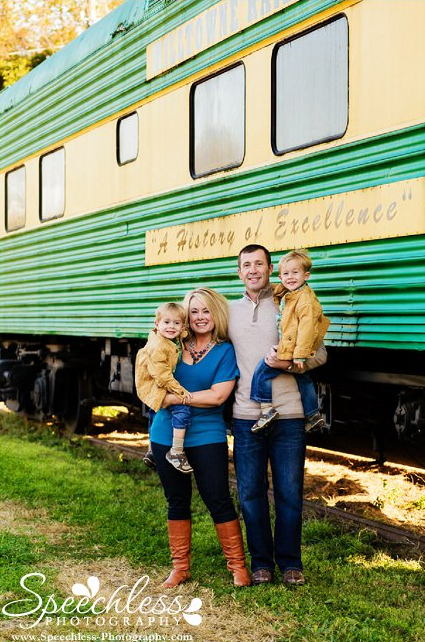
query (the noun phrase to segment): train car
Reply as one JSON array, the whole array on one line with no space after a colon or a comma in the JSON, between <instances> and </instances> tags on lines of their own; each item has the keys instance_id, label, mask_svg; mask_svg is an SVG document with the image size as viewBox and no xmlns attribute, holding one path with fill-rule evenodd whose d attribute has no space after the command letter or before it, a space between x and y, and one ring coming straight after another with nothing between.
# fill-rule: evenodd
<instances>
[{"instance_id":1,"label":"train car","mask_svg":"<svg viewBox=\"0 0 425 642\"><path fill-rule=\"evenodd\" d=\"M425 85L423 79L425 3L406 0L129 0L0 95L0 395L10 409L33 416L57 416L72 431L87 427L94 404L134 403L134 358L152 326L155 308L164 300L180 300L190 287L210 285L232 299L242 294L235 263L239 250L249 242L269 246L275 260L289 248L308 247L314 263L311 282L332 324L326 338L330 363L315 374L322 407L329 425L346 420L372 420L411 438L422 435L425 421Z\"/></svg>"}]
</instances>

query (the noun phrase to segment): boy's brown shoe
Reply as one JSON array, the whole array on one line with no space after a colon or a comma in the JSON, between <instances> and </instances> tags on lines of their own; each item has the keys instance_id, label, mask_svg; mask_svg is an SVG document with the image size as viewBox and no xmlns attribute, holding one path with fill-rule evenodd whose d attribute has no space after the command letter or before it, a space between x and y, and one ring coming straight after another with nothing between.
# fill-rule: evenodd
<instances>
[{"instance_id":1,"label":"boy's brown shoe","mask_svg":"<svg viewBox=\"0 0 425 642\"><path fill-rule=\"evenodd\" d=\"M184 452L175 453L171 450L166 453L165 456L168 462L175 468L181 472L185 474L189 474L193 472L193 469L189 463L186 456Z\"/></svg>"},{"instance_id":2,"label":"boy's brown shoe","mask_svg":"<svg viewBox=\"0 0 425 642\"><path fill-rule=\"evenodd\" d=\"M279 417L279 413L276 409L272 407L266 413L262 413L256 423L252 426L251 431L255 433L259 432L267 427L275 420Z\"/></svg>"},{"instance_id":3,"label":"boy's brown shoe","mask_svg":"<svg viewBox=\"0 0 425 642\"><path fill-rule=\"evenodd\" d=\"M153 454L151 450L148 450L144 456L143 458L143 462L145 465L153 470L156 470L156 465L155 460Z\"/></svg>"}]
</instances>

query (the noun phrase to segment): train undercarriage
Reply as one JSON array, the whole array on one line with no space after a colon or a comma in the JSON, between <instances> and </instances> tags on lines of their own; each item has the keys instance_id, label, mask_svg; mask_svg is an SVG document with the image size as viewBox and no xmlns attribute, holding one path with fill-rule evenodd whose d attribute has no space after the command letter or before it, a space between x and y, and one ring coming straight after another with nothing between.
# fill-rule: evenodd
<instances>
[{"instance_id":1,"label":"train undercarriage","mask_svg":"<svg viewBox=\"0 0 425 642\"><path fill-rule=\"evenodd\" d=\"M124 340L63 338L42 337L27 343L12 338L3 341L0 350L0 398L10 410L22 415L39 420L54 417L60 421L68 434L89 432L93 407L101 405L124 405L131 406L138 403L134 388L134 360L138 349L142 346L142 342Z\"/></svg>"},{"instance_id":2,"label":"train undercarriage","mask_svg":"<svg viewBox=\"0 0 425 642\"><path fill-rule=\"evenodd\" d=\"M143 344L142 340L61 337L37 337L28 342L14 336L3 340L0 349L0 398L11 411L39 420L53 417L59 420L68 434L89 432L93 407L103 405L142 406L134 391L134 362L137 351ZM326 432L336 432L342 425L354 431L357 425L368 426L375 440L379 459L385 459L385 441L388 431L396 432L399 439L417 442L425 442L425 355L421 352L329 347L328 364L312 373L317 386L319 404L326 423Z\"/></svg>"}]
</instances>

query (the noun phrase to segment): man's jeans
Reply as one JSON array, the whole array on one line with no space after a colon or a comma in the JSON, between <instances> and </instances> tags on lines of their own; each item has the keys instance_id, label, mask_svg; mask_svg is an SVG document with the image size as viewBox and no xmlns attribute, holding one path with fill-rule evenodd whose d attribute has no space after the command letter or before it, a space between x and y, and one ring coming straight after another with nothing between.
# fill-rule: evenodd
<instances>
[{"instance_id":1,"label":"man's jeans","mask_svg":"<svg viewBox=\"0 0 425 642\"><path fill-rule=\"evenodd\" d=\"M280 369L268 366L263 359L257 366L252 379L250 399L259 403L272 403L272 380L284 372ZM291 373L295 376L299 390L304 411L304 413L307 418L319 412L318 402L314 384L307 373Z\"/></svg>"},{"instance_id":2,"label":"man's jeans","mask_svg":"<svg viewBox=\"0 0 425 642\"><path fill-rule=\"evenodd\" d=\"M301 543L303 484L305 456L305 438L304 421L300 419L283 419L273 422L269 429L258 433L252 433L251 428L255 422L250 420L234 419L233 423L234 443L234 455L239 497L246 528L248 547L250 552L252 571L263 569L273 570L276 563L282 572L291 569L302 569L301 552ZM276 518L273 540L269 509L267 467L269 457L271 465Z\"/></svg>"}]
</instances>

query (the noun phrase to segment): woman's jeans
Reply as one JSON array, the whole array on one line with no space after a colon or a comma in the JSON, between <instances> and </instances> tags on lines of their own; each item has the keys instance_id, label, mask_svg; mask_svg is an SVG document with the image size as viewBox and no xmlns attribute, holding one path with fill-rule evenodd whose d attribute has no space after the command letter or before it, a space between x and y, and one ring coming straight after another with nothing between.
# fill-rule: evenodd
<instances>
[{"instance_id":1,"label":"woman's jeans","mask_svg":"<svg viewBox=\"0 0 425 642\"><path fill-rule=\"evenodd\" d=\"M239 419L234 419L233 425L234 441L234 456L238 487L239 499L246 528L248 548L250 552L252 571L263 569L273 570L276 563L282 572L291 569L302 569L301 552L301 544L303 485L305 454L305 438L304 421L300 419L282 419L274 421L269 430L253 433L251 429L255 421ZM273 539L269 507L267 465L270 458L271 466L276 518Z\"/></svg>"},{"instance_id":2,"label":"woman's jeans","mask_svg":"<svg viewBox=\"0 0 425 642\"><path fill-rule=\"evenodd\" d=\"M268 366L263 359L258 365L254 373L251 386L251 400L261 403L268 403L272 404L272 380L283 373L282 369L274 368ZM299 390L304 411L304 413L307 418L319 412L318 401L314 385L308 374L302 373L301 374L291 373L295 376Z\"/></svg>"},{"instance_id":3,"label":"woman's jeans","mask_svg":"<svg viewBox=\"0 0 425 642\"><path fill-rule=\"evenodd\" d=\"M222 523L236 519L237 515L229 492L228 471L228 453L227 442L191 447L186 447L185 452L188 460L192 467L197 486L201 497L210 513L214 523ZM168 504L168 520L186 520L191 518L192 476L179 472L166 460L165 456L170 447L152 442L152 449L157 469Z\"/></svg>"}]
</instances>

